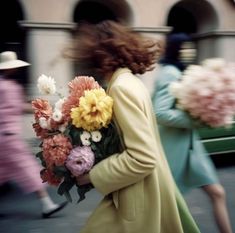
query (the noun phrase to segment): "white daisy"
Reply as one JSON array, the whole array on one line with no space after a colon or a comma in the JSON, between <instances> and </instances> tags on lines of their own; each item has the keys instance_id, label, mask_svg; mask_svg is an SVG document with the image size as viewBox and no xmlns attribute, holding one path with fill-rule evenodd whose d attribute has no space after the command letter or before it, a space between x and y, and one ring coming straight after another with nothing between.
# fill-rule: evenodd
<instances>
[{"instance_id":1,"label":"white daisy","mask_svg":"<svg viewBox=\"0 0 235 233\"><path fill-rule=\"evenodd\" d=\"M92 141L97 142L99 142L101 140L102 136L102 134L98 131L92 131L91 134Z\"/></svg>"},{"instance_id":2,"label":"white daisy","mask_svg":"<svg viewBox=\"0 0 235 233\"><path fill-rule=\"evenodd\" d=\"M81 141L84 146L88 146L92 143L90 142L91 134L87 131L83 131L83 132L80 136Z\"/></svg>"},{"instance_id":3,"label":"white daisy","mask_svg":"<svg viewBox=\"0 0 235 233\"><path fill-rule=\"evenodd\" d=\"M55 80L54 79L43 74L38 78L37 88L38 87L40 93L48 95L53 94L56 92Z\"/></svg>"},{"instance_id":4,"label":"white daisy","mask_svg":"<svg viewBox=\"0 0 235 233\"><path fill-rule=\"evenodd\" d=\"M66 98L62 98L58 100L55 104L55 109L61 110L63 105L63 103L64 103Z\"/></svg>"},{"instance_id":5,"label":"white daisy","mask_svg":"<svg viewBox=\"0 0 235 233\"><path fill-rule=\"evenodd\" d=\"M57 122L61 121L63 116L61 111L57 109L53 112L52 119Z\"/></svg>"},{"instance_id":6,"label":"white daisy","mask_svg":"<svg viewBox=\"0 0 235 233\"><path fill-rule=\"evenodd\" d=\"M65 124L63 124L58 127L60 128L58 128L61 133L64 133L67 127L67 123Z\"/></svg>"},{"instance_id":7,"label":"white daisy","mask_svg":"<svg viewBox=\"0 0 235 233\"><path fill-rule=\"evenodd\" d=\"M39 120L39 124L42 129L49 129L50 128L49 123L45 117L40 117Z\"/></svg>"}]
</instances>

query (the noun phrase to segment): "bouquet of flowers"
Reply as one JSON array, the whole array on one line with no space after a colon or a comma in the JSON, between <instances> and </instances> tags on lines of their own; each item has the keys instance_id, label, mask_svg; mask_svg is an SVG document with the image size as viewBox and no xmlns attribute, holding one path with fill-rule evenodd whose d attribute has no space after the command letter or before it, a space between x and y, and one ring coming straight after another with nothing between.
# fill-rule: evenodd
<instances>
[{"instance_id":1,"label":"bouquet of flowers","mask_svg":"<svg viewBox=\"0 0 235 233\"><path fill-rule=\"evenodd\" d=\"M199 120L210 127L226 127L232 124L235 114L235 68L234 64L226 62L225 60L218 58L213 58L202 61L201 65L190 65L183 73L181 80L173 83L169 86L171 94L177 98L177 107L186 111L188 111L191 116Z\"/></svg>"},{"instance_id":2,"label":"bouquet of flowers","mask_svg":"<svg viewBox=\"0 0 235 233\"><path fill-rule=\"evenodd\" d=\"M47 182L48 184L58 186L57 194L65 195L68 200L73 201L69 192L75 185L79 196L78 203L85 198L85 193L92 188L92 184L79 186L76 182L76 177L88 172L96 164L107 157L120 151L120 142L118 133L112 120L113 110L113 99L107 95L104 89L95 81L93 77L81 76L77 76L68 84L69 94L66 98L60 96L59 100L53 105L46 99L39 98L32 101L32 107L34 111L34 117L35 121L32 125L37 136L41 141L40 150L36 155L40 160L43 167L40 174L43 182ZM55 80L42 74L38 80L38 89L43 94L56 94L56 89Z\"/></svg>"}]
</instances>

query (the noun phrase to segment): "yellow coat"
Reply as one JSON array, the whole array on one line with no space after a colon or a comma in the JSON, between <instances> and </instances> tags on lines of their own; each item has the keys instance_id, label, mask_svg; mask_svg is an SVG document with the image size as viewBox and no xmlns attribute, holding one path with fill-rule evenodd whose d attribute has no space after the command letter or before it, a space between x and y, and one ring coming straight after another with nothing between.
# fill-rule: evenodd
<instances>
[{"instance_id":1,"label":"yellow coat","mask_svg":"<svg viewBox=\"0 0 235 233\"><path fill-rule=\"evenodd\" d=\"M102 161L93 168L90 172L90 177L92 182L96 189L102 193L105 197L94 211L88 220L81 233L180 233L198 233L199 231L174 183L162 149L158 132L156 132L156 121L153 113L151 100L148 92L142 83L137 77L133 75L129 69L123 68L117 70L113 75L108 87L107 92L114 100L114 111L115 121L120 130L125 148L121 154L115 154Z\"/></svg>"}]
</instances>

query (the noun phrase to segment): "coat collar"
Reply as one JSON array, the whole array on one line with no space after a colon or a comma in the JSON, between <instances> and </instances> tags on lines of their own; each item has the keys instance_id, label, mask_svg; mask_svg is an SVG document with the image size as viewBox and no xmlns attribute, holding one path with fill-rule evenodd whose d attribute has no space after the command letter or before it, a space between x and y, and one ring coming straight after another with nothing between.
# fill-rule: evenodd
<instances>
[{"instance_id":1,"label":"coat collar","mask_svg":"<svg viewBox=\"0 0 235 233\"><path fill-rule=\"evenodd\" d=\"M112 75L112 76L108 84L107 89L107 91L108 93L112 85L118 77L122 74L127 73L131 73L131 70L127 68L118 68Z\"/></svg>"}]
</instances>

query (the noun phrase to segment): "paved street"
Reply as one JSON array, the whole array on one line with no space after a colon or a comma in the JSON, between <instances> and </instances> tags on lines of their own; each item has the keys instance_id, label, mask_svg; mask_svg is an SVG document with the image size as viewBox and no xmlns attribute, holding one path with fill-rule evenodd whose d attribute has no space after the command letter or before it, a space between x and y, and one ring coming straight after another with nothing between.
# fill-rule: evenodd
<instances>
[{"instance_id":1,"label":"paved street","mask_svg":"<svg viewBox=\"0 0 235 233\"><path fill-rule=\"evenodd\" d=\"M74 202L70 204L61 212L48 219L41 219L41 215L40 204L33 194L25 195L19 190L17 186L13 185L11 190L5 195L0 195L0 233L70 233L79 233L79 231L92 210L97 204L102 197L94 190L90 191L87 196L87 199L79 204L76 204L76 190L72 191ZM193 215L200 228L202 233L218 233L213 219L211 207L208 199L201 190L195 190L186 195L186 200ZM235 165L224 167L218 168L218 174L221 181L227 192L228 206L234 231L235 229L235 187L234 183L235 179ZM32 118L29 114L25 119L24 134L25 139L30 143L33 149L35 145L35 140L32 139L33 135L30 126ZM49 187L48 190L52 197L56 202L60 202L64 201L64 198L56 194L56 189ZM174 233L174 229L172 229L172 233Z\"/></svg>"},{"instance_id":2,"label":"paved street","mask_svg":"<svg viewBox=\"0 0 235 233\"><path fill-rule=\"evenodd\" d=\"M17 187L13 187L13 190L6 196L0 196L0 212L7 215L4 217L0 218L0 233L74 233L78 233L91 211L102 197L94 190L87 194L87 199L79 204L76 204L76 195L75 190L73 193L74 203L68 205L66 209L49 219L41 219L40 212L40 206L34 195L23 195ZM209 205L207 197L199 190L195 190L186 196L186 200L195 219L203 233L216 233L218 232L215 226L211 211L211 206ZM234 182L235 174L235 167L231 167L229 168L220 168L218 172L222 183L226 189L228 198L228 205L231 216L233 220L233 227L235 230L235 200L234 196L235 192ZM65 199L57 195L55 189L49 187L49 191L55 201L61 202ZM175 231L172 228L172 233Z\"/></svg>"}]
</instances>

